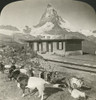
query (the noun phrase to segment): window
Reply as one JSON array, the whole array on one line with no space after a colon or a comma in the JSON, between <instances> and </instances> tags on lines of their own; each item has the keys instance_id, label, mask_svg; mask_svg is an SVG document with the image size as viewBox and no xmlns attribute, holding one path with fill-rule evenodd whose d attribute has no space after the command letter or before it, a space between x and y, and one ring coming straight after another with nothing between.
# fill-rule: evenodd
<instances>
[{"instance_id":1,"label":"window","mask_svg":"<svg viewBox=\"0 0 96 100\"><path fill-rule=\"evenodd\" d=\"M63 42L57 42L57 49L59 50L63 50Z\"/></svg>"}]
</instances>

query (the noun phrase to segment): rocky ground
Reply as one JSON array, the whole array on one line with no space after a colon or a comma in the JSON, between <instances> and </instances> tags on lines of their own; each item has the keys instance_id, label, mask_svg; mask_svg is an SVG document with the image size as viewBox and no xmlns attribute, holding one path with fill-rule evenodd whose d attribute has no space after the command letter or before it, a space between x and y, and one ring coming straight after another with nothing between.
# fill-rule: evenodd
<instances>
[{"instance_id":1,"label":"rocky ground","mask_svg":"<svg viewBox=\"0 0 96 100\"><path fill-rule=\"evenodd\" d=\"M30 64L33 67L36 72L37 76L38 76L37 72L41 70L52 71L58 71L58 77L60 78L64 77L68 78L72 76L83 77L83 79L86 85L92 88L90 89L92 90L84 90L89 97L88 100L96 100L96 74L89 73L77 71L75 70L68 69L61 67L55 63L50 62L46 61L40 56L36 55L38 54L34 54L29 50L28 49L26 53L23 48L23 51L19 50L17 53L17 51L13 53L12 54L12 50L8 52L8 49L4 51L2 61L4 61L5 64L8 64L12 62L8 59L12 59L14 58L16 62L16 64L25 64L25 65L27 68ZM5 72L4 74L0 73L0 100L40 100L40 98L38 98L38 92L34 95L28 95L24 97L20 97L22 96L22 92L21 89L18 88L16 82L14 81L9 81L7 75L8 77L8 73ZM44 98L44 100L77 100L73 98L72 98L69 93L67 88L66 88L62 91L61 89L53 88L52 88L51 85L47 86L46 87L44 93L45 93ZM27 94L27 89L26 92ZM2 55L1 56L2 58Z\"/></svg>"},{"instance_id":2,"label":"rocky ground","mask_svg":"<svg viewBox=\"0 0 96 100\"><path fill-rule=\"evenodd\" d=\"M38 95L38 91L35 95L28 95L24 97L20 97L22 96L22 92L21 89L18 88L16 82L14 81L9 81L7 77L7 73L4 74L0 73L0 100L40 100L37 95ZM59 73L60 76L64 76L67 77L75 75L75 76L77 75L78 77L85 76L83 77L84 79L86 84L90 87L91 87L91 90L84 90L89 97L88 100L96 100L96 75L91 75L90 73L86 73L76 72L74 74L74 71L71 71L71 74L69 70L67 74L67 72L61 73ZM66 87L63 92L61 89L53 88L49 85L50 86L46 86L44 93L45 93L44 98L44 100L77 100L71 97L69 92L68 91ZM27 94L27 89L26 92Z\"/></svg>"}]
</instances>

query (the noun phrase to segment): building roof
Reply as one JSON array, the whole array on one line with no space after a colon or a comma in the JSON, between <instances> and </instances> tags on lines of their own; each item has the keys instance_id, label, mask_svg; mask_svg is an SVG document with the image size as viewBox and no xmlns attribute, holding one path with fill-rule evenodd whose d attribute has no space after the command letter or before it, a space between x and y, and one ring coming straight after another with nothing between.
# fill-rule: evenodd
<instances>
[{"instance_id":1,"label":"building roof","mask_svg":"<svg viewBox=\"0 0 96 100\"><path fill-rule=\"evenodd\" d=\"M59 41L57 42L68 41L83 41L85 39L35 39L33 40L25 40L25 42L56 42Z\"/></svg>"}]
</instances>

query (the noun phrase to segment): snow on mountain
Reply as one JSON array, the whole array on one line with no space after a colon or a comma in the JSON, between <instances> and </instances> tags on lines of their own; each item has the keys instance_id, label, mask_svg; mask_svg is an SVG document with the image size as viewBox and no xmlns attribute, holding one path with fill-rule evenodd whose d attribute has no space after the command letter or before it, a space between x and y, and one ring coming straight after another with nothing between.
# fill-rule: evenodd
<instances>
[{"instance_id":1,"label":"snow on mountain","mask_svg":"<svg viewBox=\"0 0 96 100\"><path fill-rule=\"evenodd\" d=\"M14 32L18 32L19 31L14 31L10 30L0 29L0 33L2 34L9 35L10 36L14 34Z\"/></svg>"},{"instance_id":2,"label":"snow on mountain","mask_svg":"<svg viewBox=\"0 0 96 100\"><path fill-rule=\"evenodd\" d=\"M52 22L54 25L59 23L59 17L56 10L49 4L48 4L46 9L40 20L38 25L34 26L36 27L40 27L45 24L47 23L45 22Z\"/></svg>"},{"instance_id":3,"label":"snow on mountain","mask_svg":"<svg viewBox=\"0 0 96 100\"><path fill-rule=\"evenodd\" d=\"M92 31L90 30L83 30L79 29L76 27L75 27L69 22L65 19L64 19L60 16L58 14L56 10L56 9L53 8L52 5L48 4L46 9L42 16L41 17L40 21L39 22L36 26L32 27L31 26L31 30L29 34L24 33L24 27L23 29L21 28L19 29L15 27L9 26L3 26L3 30L1 26L0 33L5 34L12 36L18 37L28 38L30 37L30 35L34 37L34 36L38 38L38 37L45 38L49 38L47 39L52 38L81 38L85 39L87 37L85 36L92 35ZM27 28L29 29L28 26ZM20 33L20 36L18 36L19 35ZM17 34L17 36L15 35Z\"/></svg>"},{"instance_id":4,"label":"snow on mountain","mask_svg":"<svg viewBox=\"0 0 96 100\"><path fill-rule=\"evenodd\" d=\"M57 15L56 9L55 11L52 6L49 4L48 3L47 8L45 13L47 14L44 14L46 18L48 18L52 16L54 17L54 15ZM40 19L43 20L44 16Z\"/></svg>"},{"instance_id":5,"label":"snow on mountain","mask_svg":"<svg viewBox=\"0 0 96 100\"><path fill-rule=\"evenodd\" d=\"M71 25L67 20L63 19L65 22L65 23L62 21L60 21L60 26L61 28L65 28L66 31L71 32L78 32L78 29Z\"/></svg>"},{"instance_id":6,"label":"snow on mountain","mask_svg":"<svg viewBox=\"0 0 96 100\"><path fill-rule=\"evenodd\" d=\"M93 34L94 33L90 30L80 30L79 32L87 36L89 36Z\"/></svg>"},{"instance_id":7,"label":"snow on mountain","mask_svg":"<svg viewBox=\"0 0 96 100\"><path fill-rule=\"evenodd\" d=\"M64 19L60 16L58 14L55 8L52 7L52 5L48 4L46 9L45 10L45 11L41 17L40 21L39 22L36 26L32 27L31 30L30 35L35 36L39 36L39 35L44 37L45 39L45 37L56 38L62 36L60 37L64 37L65 34L67 38L68 37L71 36L75 37L76 34L76 38L77 37L81 35L83 38L82 34L86 35L86 36L91 34L92 32L89 30L81 30L76 27L75 27L71 24L65 19ZM6 25L8 26L3 26L1 27L0 32L1 33L9 35L11 35L15 33L20 33L24 34L23 29L19 28L21 29L15 28L17 27L10 26ZM3 27L3 30L2 28Z\"/></svg>"},{"instance_id":8,"label":"snow on mountain","mask_svg":"<svg viewBox=\"0 0 96 100\"><path fill-rule=\"evenodd\" d=\"M54 24L50 22L46 22L45 24L40 27L36 28L33 28L30 34L34 36L39 35L45 35L43 34L47 31L50 31L54 26Z\"/></svg>"},{"instance_id":9,"label":"snow on mountain","mask_svg":"<svg viewBox=\"0 0 96 100\"><path fill-rule=\"evenodd\" d=\"M66 36L67 37L80 37L78 38L83 37L88 33L89 35L88 31L89 33L90 31L81 30L76 27L75 27L69 23L66 19L62 19L61 16L59 16L57 12L52 6L53 5L48 4L46 9L41 18L38 24L35 26L34 27L31 32L30 34L35 36L42 35L40 36L45 36L44 39L46 36L50 36L50 38L53 38L60 37L60 36L65 38L65 34Z\"/></svg>"}]
</instances>

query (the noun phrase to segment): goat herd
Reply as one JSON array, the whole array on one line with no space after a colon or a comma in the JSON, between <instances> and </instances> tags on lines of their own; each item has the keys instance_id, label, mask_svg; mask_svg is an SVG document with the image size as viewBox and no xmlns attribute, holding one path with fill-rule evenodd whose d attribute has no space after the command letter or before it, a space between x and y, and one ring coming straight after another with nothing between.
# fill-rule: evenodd
<instances>
[{"instance_id":1,"label":"goat herd","mask_svg":"<svg viewBox=\"0 0 96 100\"><path fill-rule=\"evenodd\" d=\"M82 97L84 100L88 98L88 97L85 92L80 89L85 86L86 88L86 85L85 85L83 80L81 78L77 78L76 76L68 78L63 77L63 78L55 80L58 75L58 72L56 71L52 72L48 71L50 72L46 71L43 70L38 72L40 73L36 76L35 74L36 74L35 70L31 67L28 69L27 70L24 66L20 67L15 66L14 62L12 65L4 65L1 61L0 66L0 71L3 73L7 72L5 71L8 70L7 75L8 73L8 79L9 77L10 81L16 80L17 84L17 87L21 89L22 89L23 92L22 97L26 96L25 95L25 90L28 89L28 92L31 93L31 92L34 93L37 91L38 91L39 95L38 97L42 98L40 99L43 100L45 85L46 84L48 84L52 86L52 88L59 88L63 90L65 89L63 88L67 88L69 92L74 99L78 99L80 100Z\"/></svg>"}]
</instances>

